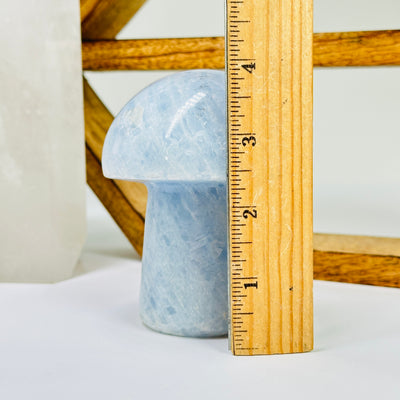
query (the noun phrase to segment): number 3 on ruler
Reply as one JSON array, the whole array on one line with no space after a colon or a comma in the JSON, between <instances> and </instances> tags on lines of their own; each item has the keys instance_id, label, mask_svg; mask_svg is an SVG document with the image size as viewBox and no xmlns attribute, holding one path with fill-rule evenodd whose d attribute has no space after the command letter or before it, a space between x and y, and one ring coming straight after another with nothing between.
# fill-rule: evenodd
<instances>
[{"instance_id":1,"label":"number 3 on ruler","mask_svg":"<svg viewBox=\"0 0 400 400\"><path fill-rule=\"evenodd\" d=\"M254 147L256 144L256 138L253 136L251 136L247 137L247 136L242 139L242 145L245 146L250 143Z\"/></svg>"}]
</instances>

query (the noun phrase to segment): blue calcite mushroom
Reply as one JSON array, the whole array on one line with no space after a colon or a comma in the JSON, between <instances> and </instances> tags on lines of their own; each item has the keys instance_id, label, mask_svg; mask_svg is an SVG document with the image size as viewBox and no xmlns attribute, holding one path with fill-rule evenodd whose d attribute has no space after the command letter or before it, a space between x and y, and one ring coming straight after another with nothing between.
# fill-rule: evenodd
<instances>
[{"instance_id":1,"label":"blue calcite mushroom","mask_svg":"<svg viewBox=\"0 0 400 400\"><path fill-rule=\"evenodd\" d=\"M208 70L196 70L171 75L150 85L127 103L112 124L106 138L103 151L103 173L108 178L141 181L147 185L149 197L147 206L143 256L143 266L140 299L140 311L143 322L152 329L169 334L202 337L226 335L228 325L227 248L226 181L226 125L225 76L223 72Z\"/></svg>"}]
</instances>

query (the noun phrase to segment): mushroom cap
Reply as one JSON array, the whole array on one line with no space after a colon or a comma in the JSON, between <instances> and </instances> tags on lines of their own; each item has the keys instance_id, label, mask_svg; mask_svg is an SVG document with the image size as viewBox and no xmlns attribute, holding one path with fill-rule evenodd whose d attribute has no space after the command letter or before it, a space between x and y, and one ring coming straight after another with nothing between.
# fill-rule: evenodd
<instances>
[{"instance_id":1,"label":"mushroom cap","mask_svg":"<svg viewBox=\"0 0 400 400\"><path fill-rule=\"evenodd\" d=\"M191 70L170 75L152 84L140 92L125 105L113 122L107 134L103 149L102 162L104 175L108 178L141 181L206 181L225 182L227 150L226 136L226 120L225 75L222 71L208 70Z\"/></svg>"}]
</instances>

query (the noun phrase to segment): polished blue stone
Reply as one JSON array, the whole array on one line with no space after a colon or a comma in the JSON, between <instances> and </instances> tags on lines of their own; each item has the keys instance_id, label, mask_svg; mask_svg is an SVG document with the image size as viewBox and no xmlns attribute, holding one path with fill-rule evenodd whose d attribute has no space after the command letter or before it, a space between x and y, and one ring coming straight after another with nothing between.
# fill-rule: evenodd
<instances>
[{"instance_id":1,"label":"polished blue stone","mask_svg":"<svg viewBox=\"0 0 400 400\"><path fill-rule=\"evenodd\" d=\"M147 326L158 331L175 335L205 337L227 334L228 321L227 245L226 156L227 152L226 127L225 76L223 72L210 70L197 70L173 74L152 84L137 95L122 109L109 129L103 149L103 173L108 178L141 181L146 184L149 196L146 215L140 306L142 320Z\"/></svg>"}]
</instances>

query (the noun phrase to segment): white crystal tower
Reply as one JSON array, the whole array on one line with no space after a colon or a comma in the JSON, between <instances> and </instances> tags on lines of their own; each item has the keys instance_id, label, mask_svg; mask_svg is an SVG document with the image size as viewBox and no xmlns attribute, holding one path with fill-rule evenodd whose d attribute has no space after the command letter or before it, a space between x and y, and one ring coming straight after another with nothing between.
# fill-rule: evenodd
<instances>
[{"instance_id":1,"label":"white crystal tower","mask_svg":"<svg viewBox=\"0 0 400 400\"><path fill-rule=\"evenodd\" d=\"M79 2L44 0L40 1L10 0L0 0L0 195L0 281L29 282L54 282L70 277L77 261L85 238L85 184L84 141Z\"/></svg>"}]
</instances>

